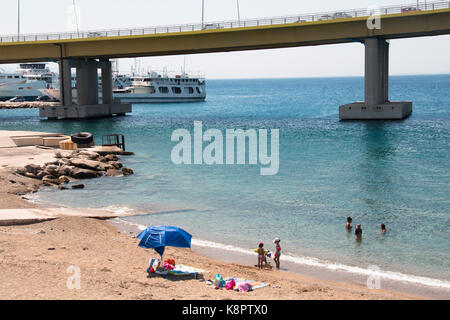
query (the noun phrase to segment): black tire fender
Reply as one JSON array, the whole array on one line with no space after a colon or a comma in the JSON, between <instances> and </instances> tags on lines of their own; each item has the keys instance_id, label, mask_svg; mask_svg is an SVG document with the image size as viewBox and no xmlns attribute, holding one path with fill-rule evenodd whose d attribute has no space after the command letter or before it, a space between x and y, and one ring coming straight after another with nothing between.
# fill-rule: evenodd
<instances>
[{"instance_id":1,"label":"black tire fender","mask_svg":"<svg viewBox=\"0 0 450 320\"><path fill-rule=\"evenodd\" d=\"M93 140L93 136L91 133L87 132L81 132L71 135L71 139L74 143L81 144L88 144L92 142Z\"/></svg>"}]
</instances>

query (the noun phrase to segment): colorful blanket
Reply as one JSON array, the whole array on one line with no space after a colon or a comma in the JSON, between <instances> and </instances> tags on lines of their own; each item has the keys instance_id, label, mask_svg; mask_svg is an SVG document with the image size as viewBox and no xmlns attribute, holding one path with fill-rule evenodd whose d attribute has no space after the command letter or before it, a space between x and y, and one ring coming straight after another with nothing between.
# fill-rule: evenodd
<instances>
[{"instance_id":1,"label":"colorful blanket","mask_svg":"<svg viewBox=\"0 0 450 320\"><path fill-rule=\"evenodd\" d=\"M252 280L246 280L234 277L232 277L225 279L225 281L226 282L233 280L236 282L236 286L238 287L240 282L241 283L247 282L250 283L252 286L252 290L253 290L265 287L269 285L269 284L263 282L259 282Z\"/></svg>"},{"instance_id":2,"label":"colorful blanket","mask_svg":"<svg viewBox=\"0 0 450 320\"><path fill-rule=\"evenodd\" d=\"M197 268L183 265L179 264L181 265L176 265L174 269L173 270L169 270L169 273L173 275L187 275L202 274L206 272L207 271Z\"/></svg>"}]
</instances>

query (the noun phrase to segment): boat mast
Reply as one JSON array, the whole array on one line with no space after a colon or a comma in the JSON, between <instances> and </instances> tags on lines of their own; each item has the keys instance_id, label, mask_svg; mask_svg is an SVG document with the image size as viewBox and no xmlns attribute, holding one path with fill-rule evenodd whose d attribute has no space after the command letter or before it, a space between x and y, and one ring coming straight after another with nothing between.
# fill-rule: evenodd
<instances>
[{"instance_id":1,"label":"boat mast","mask_svg":"<svg viewBox=\"0 0 450 320\"><path fill-rule=\"evenodd\" d=\"M239 0L237 0L237 7L238 21L240 27L240 9L239 6L240 8L239 4Z\"/></svg>"},{"instance_id":2,"label":"boat mast","mask_svg":"<svg viewBox=\"0 0 450 320\"><path fill-rule=\"evenodd\" d=\"M73 0L73 4L75 19L77 31L78 36L79 38L79 31L78 16L76 8L75 0Z\"/></svg>"},{"instance_id":3,"label":"boat mast","mask_svg":"<svg viewBox=\"0 0 450 320\"><path fill-rule=\"evenodd\" d=\"M20 0L18 0L18 30L17 32L18 36L18 40L19 42L20 32Z\"/></svg>"},{"instance_id":4,"label":"boat mast","mask_svg":"<svg viewBox=\"0 0 450 320\"><path fill-rule=\"evenodd\" d=\"M202 0L202 30L204 26L204 0Z\"/></svg>"}]
</instances>

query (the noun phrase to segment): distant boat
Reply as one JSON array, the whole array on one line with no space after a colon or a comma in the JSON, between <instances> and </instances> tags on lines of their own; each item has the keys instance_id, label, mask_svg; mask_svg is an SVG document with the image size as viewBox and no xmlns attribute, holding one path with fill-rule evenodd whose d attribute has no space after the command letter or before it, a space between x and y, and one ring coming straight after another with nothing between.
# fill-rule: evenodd
<instances>
[{"instance_id":1,"label":"distant boat","mask_svg":"<svg viewBox=\"0 0 450 320\"><path fill-rule=\"evenodd\" d=\"M205 101L206 93L205 79L200 77L195 77L191 78L183 73L174 77L162 76L156 72L152 72L145 76L135 76L129 77L129 81L123 81L130 86L116 86L113 92L114 98L118 99L122 102L137 103L142 103L181 102Z\"/></svg>"},{"instance_id":2,"label":"distant boat","mask_svg":"<svg viewBox=\"0 0 450 320\"><path fill-rule=\"evenodd\" d=\"M47 68L45 63L28 63L24 64L20 64L16 71L11 73L4 72L0 72L0 101L5 101L17 96L22 96L28 101L32 101L43 95L42 90L51 88L54 80L56 79L56 75Z\"/></svg>"},{"instance_id":3,"label":"distant boat","mask_svg":"<svg viewBox=\"0 0 450 320\"><path fill-rule=\"evenodd\" d=\"M163 75L156 72L151 72L145 75L114 75L113 80L113 96L115 100L124 103L162 103L193 102L204 101L206 98L206 82L203 76L190 77L183 72L170 78L167 74ZM58 100L60 99L60 89L45 89L44 93ZM72 97L75 103L77 99L76 81L75 77L72 77ZM101 77L99 77L99 100L101 101L102 94L101 91Z\"/></svg>"}]
</instances>

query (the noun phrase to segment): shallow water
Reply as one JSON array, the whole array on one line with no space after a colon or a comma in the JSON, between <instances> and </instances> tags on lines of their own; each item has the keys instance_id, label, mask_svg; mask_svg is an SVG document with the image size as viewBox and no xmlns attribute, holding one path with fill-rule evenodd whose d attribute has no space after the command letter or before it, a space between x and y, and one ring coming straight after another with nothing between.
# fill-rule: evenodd
<instances>
[{"instance_id":1,"label":"shallow water","mask_svg":"<svg viewBox=\"0 0 450 320\"><path fill-rule=\"evenodd\" d=\"M170 206L167 212L151 216L144 215L126 219L139 224L171 224L182 226L197 238L248 250L254 248L260 240L273 250L272 239L277 236L282 239L283 254L304 263L305 259L322 263L365 268L375 265L384 270L445 280L444 285L449 285L450 275L450 151L450 75L390 77L390 100L413 100L413 115L404 121L338 122L338 105L363 99L363 78L216 80L207 81L208 100L202 103L135 105L130 116L99 120L77 121L39 121L36 110L0 110L0 129L36 130L69 133L80 131L92 132L100 144L102 134L120 133L125 135L128 150L135 152L135 156L123 158L126 165L136 171L134 176L86 181L87 189L63 192L45 189L38 193L39 200L77 206L95 207L116 205L144 211L156 204ZM173 165L170 155L175 143L169 140L174 129L185 128L192 132L194 120L202 120L204 128L221 129L276 128L280 130L280 169L276 176L260 176L260 165ZM345 220L350 214L355 224L362 223L363 241L359 244L344 228ZM380 235L378 227L381 222L388 227L387 235Z\"/></svg>"}]
</instances>

